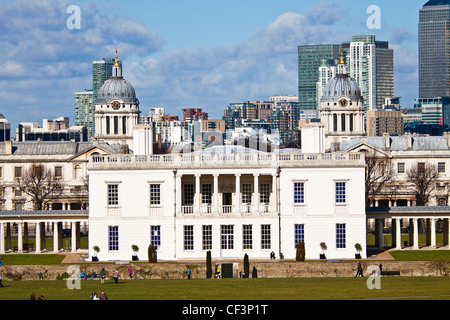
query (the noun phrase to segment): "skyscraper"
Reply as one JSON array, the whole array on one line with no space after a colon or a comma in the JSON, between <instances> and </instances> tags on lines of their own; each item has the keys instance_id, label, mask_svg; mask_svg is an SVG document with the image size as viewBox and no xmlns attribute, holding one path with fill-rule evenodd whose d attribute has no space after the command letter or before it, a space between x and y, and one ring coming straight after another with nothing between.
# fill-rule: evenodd
<instances>
[{"instance_id":1,"label":"skyscraper","mask_svg":"<svg viewBox=\"0 0 450 320\"><path fill-rule=\"evenodd\" d=\"M419 13L419 98L432 98L446 96L450 96L450 39L448 35L450 34L450 0L429 0L423 7Z\"/></svg>"},{"instance_id":2,"label":"skyscraper","mask_svg":"<svg viewBox=\"0 0 450 320\"><path fill-rule=\"evenodd\" d=\"M361 35L353 37L351 42L343 43L343 48L348 50L347 59L348 69L349 75L357 81L361 89L364 100L364 105L366 110L374 110L383 106L385 98L389 98L394 96L394 57L393 50L389 48L389 43L386 41L377 41L374 35Z\"/></svg>"},{"instance_id":3,"label":"skyscraper","mask_svg":"<svg viewBox=\"0 0 450 320\"><path fill-rule=\"evenodd\" d=\"M330 65L336 65L337 61L339 61L342 46L334 44L325 44L321 45L303 45L298 47L298 96L300 108L302 110L317 110L317 83L319 80L319 68L323 63L324 61Z\"/></svg>"}]
</instances>

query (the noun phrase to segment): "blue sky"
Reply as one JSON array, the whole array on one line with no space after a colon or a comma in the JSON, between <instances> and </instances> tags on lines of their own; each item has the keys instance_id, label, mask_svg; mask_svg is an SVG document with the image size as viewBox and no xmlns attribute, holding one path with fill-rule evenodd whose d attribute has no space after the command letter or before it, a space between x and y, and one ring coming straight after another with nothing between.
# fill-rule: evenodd
<instances>
[{"instance_id":1,"label":"blue sky","mask_svg":"<svg viewBox=\"0 0 450 320\"><path fill-rule=\"evenodd\" d=\"M45 118L51 119L68 115L74 125L73 93L92 87L91 61L114 56L116 47L124 64L124 77L133 84L141 104L142 115L146 115L151 107L165 107L167 113L181 116L181 109L187 107L201 107L213 118L220 118L228 103L257 99L263 100L277 94L297 94L297 46L305 44L338 43L351 40L352 35L375 34L379 40L387 40L395 51L395 94L402 97L402 107L411 107L417 95L417 35L418 11L427 0L327 0L323 1L283 0L131 0L99 1L77 0L0 0L2 7L0 14L0 112L10 121L14 132L19 122L41 122ZM70 15L66 12L68 5L78 5L81 9L81 30L69 30L65 24ZM366 11L371 4L381 8L381 30L368 30L366 23L370 15Z\"/></svg>"}]
</instances>

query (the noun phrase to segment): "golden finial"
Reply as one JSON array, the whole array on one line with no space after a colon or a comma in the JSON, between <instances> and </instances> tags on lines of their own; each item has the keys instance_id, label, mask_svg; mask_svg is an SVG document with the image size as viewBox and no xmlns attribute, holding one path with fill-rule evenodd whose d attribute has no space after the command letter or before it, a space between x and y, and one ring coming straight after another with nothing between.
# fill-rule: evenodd
<instances>
[{"instance_id":1,"label":"golden finial","mask_svg":"<svg viewBox=\"0 0 450 320\"><path fill-rule=\"evenodd\" d=\"M115 64L113 65L118 66L119 66L118 56L118 52L116 48Z\"/></svg>"},{"instance_id":2,"label":"golden finial","mask_svg":"<svg viewBox=\"0 0 450 320\"><path fill-rule=\"evenodd\" d=\"M344 53L344 48L342 48L341 51L340 64L345 64Z\"/></svg>"}]
</instances>

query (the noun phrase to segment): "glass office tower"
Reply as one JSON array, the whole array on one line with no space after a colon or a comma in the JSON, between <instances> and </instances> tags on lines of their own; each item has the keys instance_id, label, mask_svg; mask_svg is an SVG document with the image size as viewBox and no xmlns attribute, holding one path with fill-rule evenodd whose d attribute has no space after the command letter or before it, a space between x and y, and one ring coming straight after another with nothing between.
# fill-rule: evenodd
<instances>
[{"instance_id":1,"label":"glass office tower","mask_svg":"<svg viewBox=\"0 0 450 320\"><path fill-rule=\"evenodd\" d=\"M450 96L450 0L429 0L423 7L419 13L419 98L433 98L437 97Z\"/></svg>"},{"instance_id":2,"label":"glass office tower","mask_svg":"<svg viewBox=\"0 0 450 320\"><path fill-rule=\"evenodd\" d=\"M335 65L341 55L341 45L331 44L325 44L323 45L303 45L298 47L298 91L299 105L301 110L317 110L317 83L319 80L319 68L324 62L329 62L329 65Z\"/></svg>"}]
</instances>

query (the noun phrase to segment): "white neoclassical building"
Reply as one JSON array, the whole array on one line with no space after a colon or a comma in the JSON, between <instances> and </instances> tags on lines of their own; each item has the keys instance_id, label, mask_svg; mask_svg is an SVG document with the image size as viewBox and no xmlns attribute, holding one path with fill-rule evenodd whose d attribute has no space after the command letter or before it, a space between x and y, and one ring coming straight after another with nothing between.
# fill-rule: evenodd
<instances>
[{"instance_id":1,"label":"white neoclassical building","mask_svg":"<svg viewBox=\"0 0 450 320\"><path fill-rule=\"evenodd\" d=\"M220 146L206 149L199 153L158 155L117 155L93 156L89 163L89 234L90 256L94 254L91 247L98 246L100 250L98 257L100 261L115 260L130 260L133 254L132 245L138 245L140 259L147 259L147 249L151 243L156 247L159 260L175 260L204 259L207 251L211 251L213 259L242 259L246 253L251 258L268 259L271 252L286 259L295 259L297 242L305 241L306 259L318 259L322 251L320 244L325 243L327 248L324 253L327 259L355 259L355 244L360 243L363 249L362 256L366 257L366 223L364 197L364 158L361 154L349 153L316 154L312 155L296 153L288 154L267 153L234 146Z\"/></svg>"}]
</instances>

